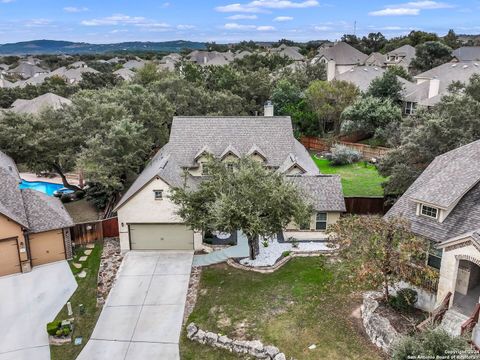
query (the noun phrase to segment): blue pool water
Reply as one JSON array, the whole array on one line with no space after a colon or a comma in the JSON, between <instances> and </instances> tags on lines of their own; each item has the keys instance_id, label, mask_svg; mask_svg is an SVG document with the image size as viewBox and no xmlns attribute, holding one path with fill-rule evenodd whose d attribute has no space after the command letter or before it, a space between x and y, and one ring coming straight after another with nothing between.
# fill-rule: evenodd
<instances>
[{"instance_id":1,"label":"blue pool water","mask_svg":"<svg viewBox=\"0 0 480 360\"><path fill-rule=\"evenodd\" d=\"M31 189L39 191L44 193L50 196L53 196L54 192L65 187L61 184L58 184L46 182L36 181L37 182L32 182L24 180L23 179L20 185L20 189Z\"/></svg>"}]
</instances>

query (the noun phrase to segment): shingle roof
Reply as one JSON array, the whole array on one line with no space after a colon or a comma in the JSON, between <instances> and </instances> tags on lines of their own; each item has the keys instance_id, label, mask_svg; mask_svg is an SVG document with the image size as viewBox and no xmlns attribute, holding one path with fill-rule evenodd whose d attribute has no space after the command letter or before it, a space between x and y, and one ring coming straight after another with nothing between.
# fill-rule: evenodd
<instances>
[{"instance_id":1,"label":"shingle roof","mask_svg":"<svg viewBox=\"0 0 480 360\"><path fill-rule=\"evenodd\" d=\"M480 219L480 140L449 152L436 158L385 216L402 216L410 221L414 232L430 239L441 242L479 228ZM445 207L454 206L452 211L442 223L434 219L416 215L416 204L415 200L427 201L434 205Z\"/></svg>"},{"instance_id":2,"label":"shingle roof","mask_svg":"<svg viewBox=\"0 0 480 360\"><path fill-rule=\"evenodd\" d=\"M373 80L379 77L383 76L386 70L378 67L370 66L357 66L341 74L336 74L335 79L341 81L346 81L351 83L355 85L362 91L366 91L370 85ZM401 77L397 76L398 81L403 84L404 88L404 93L406 93L408 89L415 85L407 80Z\"/></svg>"},{"instance_id":3,"label":"shingle roof","mask_svg":"<svg viewBox=\"0 0 480 360\"><path fill-rule=\"evenodd\" d=\"M328 60L335 60L336 65L363 65L368 56L348 44L344 42L339 42L334 45L330 47L321 47L318 51L317 59L318 58L324 57Z\"/></svg>"},{"instance_id":4,"label":"shingle roof","mask_svg":"<svg viewBox=\"0 0 480 360\"><path fill-rule=\"evenodd\" d=\"M16 176L12 176L13 173L4 168L0 167L0 187L1 191L0 195L0 213L16 222L26 228L28 228L28 220L26 215L21 192L19 185L20 181Z\"/></svg>"},{"instance_id":5,"label":"shingle roof","mask_svg":"<svg viewBox=\"0 0 480 360\"><path fill-rule=\"evenodd\" d=\"M387 57L390 56L397 56L401 58L398 60L392 61L388 61L387 59L387 62L391 64L398 63L402 63L408 66L410 65L411 61L415 58L416 54L416 50L413 46L409 45L404 45L400 47L388 53L387 52Z\"/></svg>"},{"instance_id":6,"label":"shingle roof","mask_svg":"<svg viewBox=\"0 0 480 360\"><path fill-rule=\"evenodd\" d=\"M129 60L131 61L127 61L124 65L123 63L123 68L130 69L130 70L135 69L137 70L144 67L146 63L145 61L141 60Z\"/></svg>"},{"instance_id":7,"label":"shingle roof","mask_svg":"<svg viewBox=\"0 0 480 360\"><path fill-rule=\"evenodd\" d=\"M27 78L34 76L35 74L46 73L49 71L44 69L36 65L26 62L21 62L18 66L13 69L9 70L8 73L19 74Z\"/></svg>"},{"instance_id":8,"label":"shingle roof","mask_svg":"<svg viewBox=\"0 0 480 360\"><path fill-rule=\"evenodd\" d=\"M300 190L306 201L310 203L316 211L332 211L345 212L346 210L345 202L342 189L341 178L336 175L318 175L316 176L288 176L287 179L295 184Z\"/></svg>"},{"instance_id":9,"label":"shingle roof","mask_svg":"<svg viewBox=\"0 0 480 360\"><path fill-rule=\"evenodd\" d=\"M480 61L480 46L475 46L477 47L461 47L453 51L453 56L455 57L460 61Z\"/></svg>"},{"instance_id":10,"label":"shingle roof","mask_svg":"<svg viewBox=\"0 0 480 360\"><path fill-rule=\"evenodd\" d=\"M125 80L125 81L129 81L132 80L135 75L135 71L134 73L132 70L124 68L121 68L121 69L115 71L113 74L118 76Z\"/></svg>"},{"instance_id":11,"label":"shingle roof","mask_svg":"<svg viewBox=\"0 0 480 360\"><path fill-rule=\"evenodd\" d=\"M18 99L12 104L11 111L18 113L37 114L49 107L50 107L56 110L63 108L63 107L71 105L71 100L62 97L52 93L47 93L30 100Z\"/></svg>"},{"instance_id":12,"label":"shingle roof","mask_svg":"<svg viewBox=\"0 0 480 360\"><path fill-rule=\"evenodd\" d=\"M377 52L373 52L375 53L370 54L366 60L365 59L365 64L371 66L383 66L385 65L386 57L385 55Z\"/></svg>"}]
</instances>

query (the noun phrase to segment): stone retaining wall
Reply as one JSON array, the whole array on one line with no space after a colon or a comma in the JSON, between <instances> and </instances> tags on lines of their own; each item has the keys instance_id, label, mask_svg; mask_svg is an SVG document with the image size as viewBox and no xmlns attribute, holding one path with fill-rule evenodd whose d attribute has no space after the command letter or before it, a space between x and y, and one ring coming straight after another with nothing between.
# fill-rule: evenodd
<instances>
[{"instance_id":1,"label":"stone retaining wall","mask_svg":"<svg viewBox=\"0 0 480 360\"><path fill-rule=\"evenodd\" d=\"M393 343L399 338L399 334L392 326L387 318L381 316L375 312L379 305L377 299L383 295L379 292L366 292L363 297L363 303L361 307L361 314L364 327L367 334L372 342L386 353L390 353Z\"/></svg>"},{"instance_id":2,"label":"stone retaining wall","mask_svg":"<svg viewBox=\"0 0 480 360\"><path fill-rule=\"evenodd\" d=\"M212 332L205 331L197 327L194 323L190 323L187 327L187 338L193 341L203 344L233 352L240 354L247 354L258 359L273 360L286 360L285 355L279 351L279 349L274 346L265 346L259 340L251 341L234 340L224 335L217 334Z\"/></svg>"}]
</instances>

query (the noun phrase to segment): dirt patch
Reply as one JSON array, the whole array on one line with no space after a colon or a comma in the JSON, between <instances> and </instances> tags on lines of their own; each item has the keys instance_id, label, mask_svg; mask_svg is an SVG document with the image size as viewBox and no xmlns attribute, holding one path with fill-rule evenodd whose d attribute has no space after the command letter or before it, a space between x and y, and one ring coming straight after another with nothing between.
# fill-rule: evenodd
<instances>
[{"instance_id":1,"label":"dirt patch","mask_svg":"<svg viewBox=\"0 0 480 360\"><path fill-rule=\"evenodd\" d=\"M391 306L380 300L379 306L375 312L381 316L387 318L395 330L401 334L410 334L414 332L416 325L425 319L428 315L428 314L418 309L414 309L414 311L407 313L401 313L392 308Z\"/></svg>"},{"instance_id":2,"label":"dirt patch","mask_svg":"<svg viewBox=\"0 0 480 360\"><path fill-rule=\"evenodd\" d=\"M251 326L246 318L234 325L234 329L232 333L232 334L235 339L242 340L248 340L248 333L250 329Z\"/></svg>"}]
</instances>

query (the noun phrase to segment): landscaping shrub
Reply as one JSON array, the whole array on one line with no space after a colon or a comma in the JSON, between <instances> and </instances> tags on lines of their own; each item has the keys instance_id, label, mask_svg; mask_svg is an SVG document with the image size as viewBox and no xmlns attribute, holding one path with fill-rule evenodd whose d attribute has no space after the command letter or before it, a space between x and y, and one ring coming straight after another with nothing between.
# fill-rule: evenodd
<instances>
[{"instance_id":1,"label":"landscaping shrub","mask_svg":"<svg viewBox=\"0 0 480 360\"><path fill-rule=\"evenodd\" d=\"M331 164L336 166L341 165L353 164L361 160L362 157L360 153L343 145L337 144L331 148L331 153L326 155L327 159L331 161Z\"/></svg>"},{"instance_id":2,"label":"landscaping shrub","mask_svg":"<svg viewBox=\"0 0 480 360\"><path fill-rule=\"evenodd\" d=\"M46 329L47 327L47 332L48 334L53 336L56 335L57 331L59 330L61 325L61 321L52 321L54 322L47 323Z\"/></svg>"},{"instance_id":3,"label":"landscaping shrub","mask_svg":"<svg viewBox=\"0 0 480 360\"><path fill-rule=\"evenodd\" d=\"M61 202L64 203L68 203L72 201L72 196L69 194L62 194L62 196L60 198Z\"/></svg>"},{"instance_id":4,"label":"landscaping shrub","mask_svg":"<svg viewBox=\"0 0 480 360\"><path fill-rule=\"evenodd\" d=\"M396 343L393 348L392 359L397 360L418 359L422 358L424 359L429 358L433 359L440 358L448 358L447 350L451 356L455 351L459 351L460 353L470 351L471 349L466 338L458 337L453 338L443 330L435 329L428 329L422 332L414 334L410 336L405 336ZM475 358L473 353L466 353L473 356L469 358Z\"/></svg>"},{"instance_id":5,"label":"landscaping shrub","mask_svg":"<svg viewBox=\"0 0 480 360\"><path fill-rule=\"evenodd\" d=\"M402 312L410 312L414 310L414 306L418 299L417 291L409 288L404 288L397 291L397 296L392 296L389 300L389 304L396 310Z\"/></svg>"},{"instance_id":6,"label":"landscaping shrub","mask_svg":"<svg viewBox=\"0 0 480 360\"><path fill-rule=\"evenodd\" d=\"M286 257L290 255L292 253L289 251L285 251L282 253L282 257Z\"/></svg>"}]
</instances>

